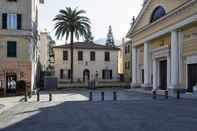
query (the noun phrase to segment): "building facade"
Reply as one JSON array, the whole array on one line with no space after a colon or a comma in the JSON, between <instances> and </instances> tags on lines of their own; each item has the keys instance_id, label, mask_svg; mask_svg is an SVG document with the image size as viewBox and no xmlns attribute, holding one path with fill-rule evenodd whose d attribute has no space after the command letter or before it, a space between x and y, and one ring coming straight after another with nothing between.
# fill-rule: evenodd
<instances>
[{"instance_id":1,"label":"building facade","mask_svg":"<svg viewBox=\"0 0 197 131\"><path fill-rule=\"evenodd\" d=\"M135 21L127 35L132 41L132 87L140 86L147 87L152 87L153 90L160 89L164 90L175 89L187 89L187 91L192 92L195 88L197 84L197 30L197 1L195 0L147 0L144 5L139 15ZM144 81L142 81L142 77L144 77Z\"/></svg>"},{"instance_id":2,"label":"building facade","mask_svg":"<svg viewBox=\"0 0 197 131\"><path fill-rule=\"evenodd\" d=\"M16 86L10 86L10 81L25 80L28 84L28 91L30 92L35 86L36 80L35 82L36 77L37 63L38 57L37 39L38 39L37 35L38 33L37 28L38 24L37 20L38 14L38 6L40 2L39 0L1 0L0 3L0 60L0 85L1 91L5 95L11 90L16 90Z\"/></svg>"},{"instance_id":3,"label":"building facade","mask_svg":"<svg viewBox=\"0 0 197 131\"><path fill-rule=\"evenodd\" d=\"M53 54L54 56L53 50L53 46L55 46L55 41L53 40L52 39L48 32L41 32L40 35L39 50L40 54L39 57L40 55L39 59L40 57L41 70L43 71L47 71L50 66L53 66L53 61L54 63L53 57L54 59Z\"/></svg>"},{"instance_id":4,"label":"building facade","mask_svg":"<svg viewBox=\"0 0 197 131\"><path fill-rule=\"evenodd\" d=\"M127 82L131 82L132 78L132 60L131 56L132 48L132 41L129 39L125 38L122 40L123 46L123 53L122 51L123 55L123 64L124 80Z\"/></svg>"},{"instance_id":5,"label":"building facade","mask_svg":"<svg viewBox=\"0 0 197 131\"><path fill-rule=\"evenodd\" d=\"M94 42L76 42L78 43L74 43L74 69L73 75L75 83L76 82L87 82L92 80L103 81L107 81L105 82L112 81L117 81L118 79L118 54L119 48L114 47L110 47L93 43ZM70 81L70 44L66 44L68 45L63 45L54 47L55 62L54 67L55 65L55 75L59 80L60 81Z\"/></svg>"}]
</instances>

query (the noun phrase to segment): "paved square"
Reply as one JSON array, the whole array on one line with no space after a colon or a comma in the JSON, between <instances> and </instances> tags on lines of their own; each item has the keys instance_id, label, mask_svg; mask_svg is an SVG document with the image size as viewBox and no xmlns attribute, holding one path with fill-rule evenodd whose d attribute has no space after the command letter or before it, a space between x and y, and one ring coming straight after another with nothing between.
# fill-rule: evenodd
<instances>
[{"instance_id":1,"label":"paved square","mask_svg":"<svg viewBox=\"0 0 197 131\"><path fill-rule=\"evenodd\" d=\"M3 131L70 131L197 131L197 102L194 100L178 100L171 98L168 100L161 98L157 100L152 100L150 96L138 93L130 93L135 98L142 98L140 99L134 99L118 101L92 102L85 101L77 102L38 102L21 103L0 115L0 130Z\"/></svg>"}]
</instances>

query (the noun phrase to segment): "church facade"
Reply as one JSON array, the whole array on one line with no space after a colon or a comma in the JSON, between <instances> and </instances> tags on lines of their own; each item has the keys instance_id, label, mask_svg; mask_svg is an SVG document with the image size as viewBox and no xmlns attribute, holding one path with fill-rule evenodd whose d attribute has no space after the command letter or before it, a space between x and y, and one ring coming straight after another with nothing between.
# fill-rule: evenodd
<instances>
[{"instance_id":1,"label":"church facade","mask_svg":"<svg viewBox=\"0 0 197 131\"><path fill-rule=\"evenodd\" d=\"M192 92L196 89L197 83L197 1L195 0L146 0L140 13L136 19L133 22L132 26L127 35L128 38L132 40L132 87L139 87L150 88L154 90L161 89L161 90L180 89L187 89L188 92Z\"/></svg>"}]
</instances>

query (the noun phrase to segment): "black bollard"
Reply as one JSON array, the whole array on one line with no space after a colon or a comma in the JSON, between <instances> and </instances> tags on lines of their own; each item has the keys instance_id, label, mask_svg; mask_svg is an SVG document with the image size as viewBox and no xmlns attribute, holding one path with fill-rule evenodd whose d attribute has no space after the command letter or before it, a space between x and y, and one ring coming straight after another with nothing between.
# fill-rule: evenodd
<instances>
[{"instance_id":1,"label":"black bollard","mask_svg":"<svg viewBox=\"0 0 197 131\"><path fill-rule=\"evenodd\" d=\"M49 93L49 101L52 101L52 93Z\"/></svg>"},{"instance_id":2,"label":"black bollard","mask_svg":"<svg viewBox=\"0 0 197 131\"><path fill-rule=\"evenodd\" d=\"M39 103L40 99L40 94L41 93L37 92L37 100Z\"/></svg>"},{"instance_id":3,"label":"black bollard","mask_svg":"<svg viewBox=\"0 0 197 131\"><path fill-rule=\"evenodd\" d=\"M26 103L28 101L27 94L27 92L25 92L25 99L24 99Z\"/></svg>"},{"instance_id":4,"label":"black bollard","mask_svg":"<svg viewBox=\"0 0 197 131\"><path fill-rule=\"evenodd\" d=\"M117 99L117 92L113 92L113 100L116 101Z\"/></svg>"},{"instance_id":5,"label":"black bollard","mask_svg":"<svg viewBox=\"0 0 197 131\"><path fill-rule=\"evenodd\" d=\"M104 92L101 92L101 100L104 101Z\"/></svg>"},{"instance_id":6,"label":"black bollard","mask_svg":"<svg viewBox=\"0 0 197 131\"><path fill-rule=\"evenodd\" d=\"M166 89L165 94L165 98L168 99L168 91Z\"/></svg>"},{"instance_id":7,"label":"black bollard","mask_svg":"<svg viewBox=\"0 0 197 131\"><path fill-rule=\"evenodd\" d=\"M177 90L177 99L180 99L180 92L181 91Z\"/></svg>"},{"instance_id":8,"label":"black bollard","mask_svg":"<svg viewBox=\"0 0 197 131\"><path fill-rule=\"evenodd\" d=\"M156 99L157 96L156 91L153 91L153 99Z\"/></svg>"},{"instance_id":9,"label":"black bollard","mask_svg":"<svg viewBox=\"0 0 197 131\"><path fill-rule=\"evenodd\" d=\"M91 92L89 92L89 101L92 101L93 99L93 93Z\"/></svg>"}]
</instances>

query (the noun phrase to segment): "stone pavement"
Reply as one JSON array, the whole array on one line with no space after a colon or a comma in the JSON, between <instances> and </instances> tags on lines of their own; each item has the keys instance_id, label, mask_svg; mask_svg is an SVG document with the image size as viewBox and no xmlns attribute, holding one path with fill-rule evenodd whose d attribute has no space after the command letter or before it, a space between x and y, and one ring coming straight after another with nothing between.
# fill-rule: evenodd
<instances>
[{"instance_id":1,"label":"stone pavement","mask_svg":"<svg viewBox=\"0 0 197 131\"><path fill-rule=\"evenodd\" d=\"M189 92L185 93L181 93L180 95L181 99L197 99L197 91L196 91L192 93L187 93ZM152 91L150 90L146 90L142 88L133 88L126 90L129 92L135 92L147 94L152 94ZM169 91L168 94L170 97L174 97L175 98L176 97L176 93L172 92L174 91ZM162 91L158 91L157 94L162 95L164 95L164 91L162 94Z\"/></svg>"},{"instance_id":2,"label":"stone pavement","mask_svg":"<svg viewBox=\"0 0 197 131\"><path fill-rule=\"evenodd\" d=\"M6 103L8 100L12 103L10 107L5 110L0 115L0 131L44 131L42 130L51 131L123 131L196 131L197 127L197 104L196 100L192 99L182 99L178 100L171 96L167 101L163 96L158 96L158 100L153 100L151 95L147 93L142 93L134 91L116 90L118 93L118 101L111 101L113 90L96 90L94 93L94 101L88 101L88 95L89 91L85 90L81 91L73 91L59 91L53 92L53 101L48 103L48 92L41 92L40 102L36 102L36 99L34 95L28 102L17 102L23 99L22 97L12 98L8 98L0 99L0 103L2 102ZM100 91L105 91L107 101L100 101L101 97L100 96Z\"/></svg>"},{"instance_id":3,"label":"stone pavement","mask_svg":"<svg viewBox=\"0 0 197 131\"><path fill-rule=\"evenodd\" d=\"M197 127L196 122L197 124L197 103L193 100L179 100L173 99L167 100L161 99L157 100L147 99L142 95L142 98L137 100L123 101L118 101L90 102L86 101L76 102L36 102L22 103L12 108L0 115L0 131L44 131L42 130L51 131L196 131ZM139 98L142 94L132 94Z\"/></svg>"},{"instance_id":4,"label":"stone pavement","mask_svg":"<svg viewBox=\"0 0 197 131\"><path fill-rule=\"evenodd\" d=\"M5 111L11 108L20 103L20 101L22 101L24 97L25 96L14 96L12 97L8 97L0 98L0 114Z\"/></svg>"},{"instance_id":5,"label":"stone pavement","mask_svg":"<svg viewBox=\"0 0 197 131\"><path fill-rule=\"evenodd\" d=\"M0 110L4 107L6 107L2 104L0 104Z\"/></svg>"},{"instance_id":6,"label":"stone pavement","mask_svg":"<svg viewBox=\"0 0 197 131\"><path fill-rule=\"evenodd\" d=\"M104 92L104 99L108 101L112 101L113 99L113 92L115 91L117 94L117 99L120 100L134 100L141 99L143 95L144 97L148 95L146 94L141 94L140 97L135 95L131 95L134 93L123 90L108 90L104 89L106 90L77 90L59 91L52 91L52 101L58 102L71 101L88 101L89 99L89 93L92 92L93 94L93 101L101 101L101 92ZM40 94L40 101L45 101L45 102L49 101L49 95L50 91L41 91ZM37 100L37 95L33 95L31 99L28 99L29 102L36 102ZM146 97L146 99L150 99L153 97ZM135 94L137 94L136 91Z\"/></svg>"}]
</instances>

